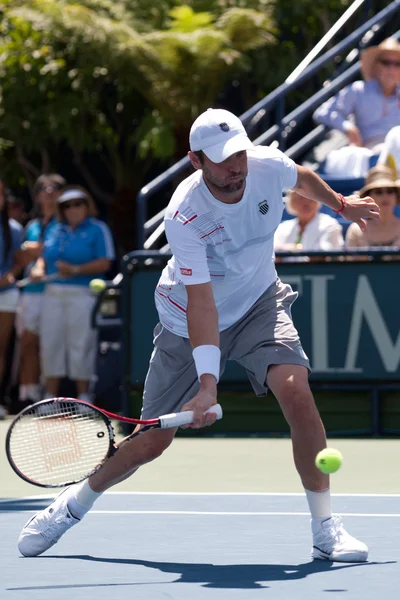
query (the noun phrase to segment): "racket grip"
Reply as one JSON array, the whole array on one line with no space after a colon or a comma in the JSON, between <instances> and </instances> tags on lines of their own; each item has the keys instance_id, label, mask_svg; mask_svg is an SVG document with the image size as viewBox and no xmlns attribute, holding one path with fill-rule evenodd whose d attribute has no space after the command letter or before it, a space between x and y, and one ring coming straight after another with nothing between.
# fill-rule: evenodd
<instances>
[{"instance_id":1,"label":"racket grip","mask_svg":"<svg viewBox=\"0 0 400 600\"><path fill-rule=\"evenodd\" d=\"M183 411L183 412L167 414L159 417L160 424L161 428L167 428L178 427L184 425L191 424L193 421L193 411ZM215 404L203 414L211 413L215 413L217 420L221 419L223 415L222 408L220 404Z\"/></svg>"}]
</instances>

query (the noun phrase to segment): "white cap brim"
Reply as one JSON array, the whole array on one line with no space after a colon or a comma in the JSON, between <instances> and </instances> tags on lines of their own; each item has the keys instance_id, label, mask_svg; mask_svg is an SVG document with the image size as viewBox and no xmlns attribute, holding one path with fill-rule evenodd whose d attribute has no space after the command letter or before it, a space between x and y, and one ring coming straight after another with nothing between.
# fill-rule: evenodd
<instances>
[{"instance_id":1,"label":"white cap brim","mask_svg":"<svg viewBox=\"0 0 400 600\"><path fill-rule=\"evenodd\" d=\"M88 199L86 194L82 191L77 189L71 189L64 192L59 196L58 201L59 204L71 200L78 199L82 199L86 200Z\"/></svg>"},{"instance_id":2,"label":"white cap brim","mask_svg":"<svg viewBox=\"0 0 400 600\"><path fill-rule=\"evenodd\" d=\"M241 151L254 149L254 145L245 133L243 134L239 133L231 138L218 144L204 148L203 149L204 154L214 163L220 163L222 162L234 154Z\"/></svg>"}]
</instances>

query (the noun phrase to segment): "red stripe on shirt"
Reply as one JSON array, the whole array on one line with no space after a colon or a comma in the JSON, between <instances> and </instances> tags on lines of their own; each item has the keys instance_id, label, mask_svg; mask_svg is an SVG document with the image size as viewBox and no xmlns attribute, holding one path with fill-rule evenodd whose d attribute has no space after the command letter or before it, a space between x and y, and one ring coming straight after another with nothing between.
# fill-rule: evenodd
<instances>
[{"instance_id":1,"label":"red stripe on shirt","mask_svg":"<svg viewBox=\"0 0 400 600\"><path fill-rule=\"evenodd\" d=\"M190 219L188 219L182 224L185 225L189 223L195 219L196 217L197 219L197 215L192 216Z\"/></svg>"},{"instance_id":2,"label":"red stripe on shirt","mask_svg":"<svg viewBox=\"0 0 400 600\"><path fill-rule=\"evenodd\" d=\"M163 295L160 291L156 290L157 293L161 296L165 298L175 306L183 312L186 313L186 310L174 301L168 296L164 294Z\"/></svg>"},{"instance_id":3,"label":"red stripe on shirt","mask_svg":"<svg viewBox=\"0 0 400 600\"><path fill-rule=\"evenodd\" d=\"M220 226L216 228L210 232L200 237L202 238L199 239L202 239L210 235L216 231L221 230L219 229L224 229L224 226Z\"/></svg>"}]
</instances>

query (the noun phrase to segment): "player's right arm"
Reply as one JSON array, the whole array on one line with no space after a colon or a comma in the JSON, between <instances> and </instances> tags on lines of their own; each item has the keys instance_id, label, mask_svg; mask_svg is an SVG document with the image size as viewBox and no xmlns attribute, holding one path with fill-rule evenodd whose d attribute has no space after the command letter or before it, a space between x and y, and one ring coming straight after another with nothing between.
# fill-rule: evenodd
<instances>
[{"instance_id":1,"label":"player's right arm","mask_svg":"<svg viewBox=\"0 0 400 600\"><path fill-rule=\"evenodd\" d=\"M188 333L193 349L193 355L200 384L200 390L192 400L183 406L183 410L193 410L194 416L192 427L196 428L212 424L215 420L215 415L210 414L204 415L205 411L217 402L217 383L219 378L220 362L218 315L209 272L206 253L206 245L193 229L185 225L186 221L169 219L165 221L167 238L174 256L177 275L185 285L187 296L187 305L186 309Z\"/></svg>"},{"instance_id":2,"label":"player's right arm","mask_svg":"<svg viewBox=\"0 0 400 600\"><path fill-rule=\"evenodd\" d=\"M211 424L216 420L212 414L203 415L205 411L217 402L217 383L219 376L220 361L219 344L218 312L215 304L212 286L211 282L202 284L186 286L188 299L187 310L187 318L189 338L193 348L193 354L198 372L200 384L200 390L193 399L184 405L183 410L194 410L194 418L192 427L196 428ZM206 371L215 371L210 374Z\"/></svg>"}]
</instances>

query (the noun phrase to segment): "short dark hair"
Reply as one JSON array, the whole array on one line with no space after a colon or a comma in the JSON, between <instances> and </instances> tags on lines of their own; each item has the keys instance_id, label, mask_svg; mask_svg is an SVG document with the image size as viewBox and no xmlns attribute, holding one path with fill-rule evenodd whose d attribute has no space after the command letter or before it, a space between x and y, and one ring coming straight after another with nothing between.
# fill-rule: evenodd
<instances>
[{"instance_id":1,"label":"short dark hair","mask_svg":"<svg viewBox=\"0 0 400 600\"><path fill-rule=\"evenodd\" d=\"M205 156L204 152L202 150L198 150L193 152L196 156L202 165L204 164L204 160Z\"/></svg>"}]
</instances>

